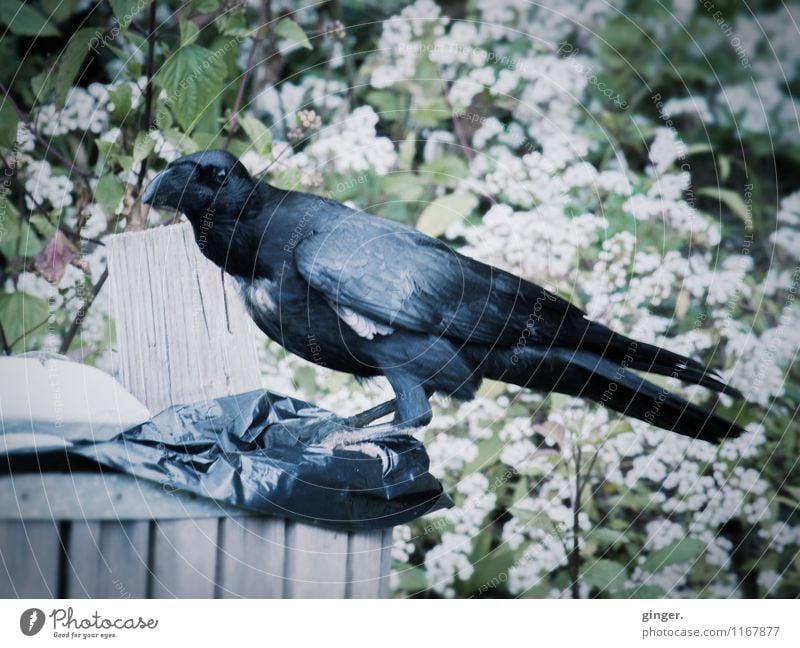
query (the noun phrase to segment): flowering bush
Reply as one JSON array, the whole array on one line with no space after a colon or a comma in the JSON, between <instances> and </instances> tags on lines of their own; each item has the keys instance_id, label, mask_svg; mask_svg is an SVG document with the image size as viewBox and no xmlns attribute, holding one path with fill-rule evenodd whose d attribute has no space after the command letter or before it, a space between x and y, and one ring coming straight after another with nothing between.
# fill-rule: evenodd
<instances>
[{"instance_id":1,"label":"flowering bush","mask_svg":"<svg viewBox=\"0 0 800 648\"><path fill-rule=\"evenodd\" d=\"M651 7L632 2L533 3L505 0L448 3L447 14L432 0L403 3L350 2L343 13L312 7L295 11L289 2L115 0L107 3L0 0L7 31L0 44L18 63L3 70L0 136L5 173L0 205L0 253L4 259L0 317L4 352L46 348L113 370L113 327L105 295L105 235L164 224L173 216L143 209L137 200L147 179L173 158L198 149L226 147L275 185L323 194L442 237L465 253L545 285L583 307L591 317L640 339L707 361L747 395L747 404L669 379L654 380L745 425L748 433L717 448L629 420L582 401L487 382L472 403L436 402L433 424L422 433L436 472L454 496L456 507L395 529L395 591L398 596L797 596L800 592L800 440L796 418L800 389L796 359L800 345L800 122L796 95L800 86L795 10L736 12L737 3L670 2ZM365 387L263 343L264 385L313 400L340 413L365 409L388 391L381 380ZM24 54L33 42L57 45L58 55Z\"/></svg>"}]
</instances>

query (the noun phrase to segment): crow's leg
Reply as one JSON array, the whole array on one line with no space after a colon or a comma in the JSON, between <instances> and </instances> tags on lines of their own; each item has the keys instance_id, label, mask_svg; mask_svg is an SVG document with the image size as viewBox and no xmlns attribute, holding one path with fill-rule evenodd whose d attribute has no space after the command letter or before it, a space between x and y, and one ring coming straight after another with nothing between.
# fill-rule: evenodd
<instances>
[{"instance_id":1,"label":"crow's leg","mask_svg":"<svg viewBox=\"0 0 800 648\"><path fill-rule=\"evenodd\" d=\"M413 432L413 428L425 426L430 422L432 414L426 389L416 378L405 373L393 372L386 376L395 392L396 398L343 420L345 425L338 431L330 435L322 444L331 447L348 447L379 456L385 466L388 459L379 444L380 439ZM379 424L371 426L366 424L393 411L397 412L392 423Z\"/></svg>"},{"instance_id":2,"label":"crow's leg","mask_svg":"<svg viewBox=\"0 0 800 648\"><path fill-rule=\"evenodd\" d=\"M399 427L422 427L428 425L432 418L432 411L428 400L429 396L425 387L416 377L403 372L386 372L386 376L396 395L396 414L392 424Z\"/></svg>"},{"instance_id":3,"label":"crow's leg","mask_svg":"<svg viewBox=\"0 0 800 648\"><path fill-rule=\"evenodd\" d=\"M396 408L396 400L392 399L354 415L345 419L346 426L357 428L366 426L376 420L394 412Z\"/></svg>"}]
</instances>

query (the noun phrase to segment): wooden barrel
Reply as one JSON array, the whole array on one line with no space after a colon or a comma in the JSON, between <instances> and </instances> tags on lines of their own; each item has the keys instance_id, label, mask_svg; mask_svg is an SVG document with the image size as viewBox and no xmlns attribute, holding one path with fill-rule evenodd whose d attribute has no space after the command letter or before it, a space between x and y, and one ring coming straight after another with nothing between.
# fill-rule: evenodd
<instances>
[{"instance_id":1,"label":"wooden barrel","mask_svg":"<svg viewBox=\"0 0 800 648\"><path fill-rule=\"evenodd\" d=\"M0 597L209 597L370 598L388 596L392 530L354 533L337 532L287 520L254 514L124 474L14 474L0 479ZM200 255L188 224L112 236L109 241L109 291L116 328L119 381L154 413L172 404L194 402L261 388L255 330L228 278L227 323L220 270Z\"/></svg>"}]
</instances>

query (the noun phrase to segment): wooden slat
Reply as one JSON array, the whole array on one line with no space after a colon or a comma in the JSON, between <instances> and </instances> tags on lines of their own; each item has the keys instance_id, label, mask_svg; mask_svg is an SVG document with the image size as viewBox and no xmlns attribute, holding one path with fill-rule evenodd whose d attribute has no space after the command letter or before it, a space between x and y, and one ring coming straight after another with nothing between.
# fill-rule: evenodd
<instances>
[{"instance_id":1,"label":"wooden slat","mask_svg":"<svg viewBox=\"0 0 800 648\"><path fill-rule=\"evenodd\" d=\"M217 595L224 598L280 598L284 592L284 561L286 548L285 523L283 519L264 517L246 517L242 518L228 518L221 521L219 562L220 568L220 576Z\"/></svg>"},{"instance_id":2,"label":"wooden slat","mask_svg":"<svg viewBox=\"0 0 800 648\"><path fill-rule=\"evenodd\" d=\"M335 532L297 522L287 522L286 591L287 598L342 598L346 595L348 545L348 533Z\"/></svg>"},{"instance_id":3,"label":"wooden slat","mask_svg":"<svg viewBox=\"0 0 800 648\"><path fill-rule=\"evenodd\" d=\"M252 515L252 511L230 506L183 491L166 489L158 484L129 475L77 473L73 474L50 474L42 475L33 473L0 477L0 519L79 520L131 520L193 518Z\"/></svg>"},{"instance_id":4,"label":"wooden slat","mask_svg":"<svg viewBox=\"0 0 800 648\"><path fill-rule=\"evenodd\" d=\"M69 551L66 567L67 594L69 598L97 597L110 598L141 598L147 595L149 521L74 521L71 526L68 545Z\"/></svg>"},{"instance_id":5,"label":"wooden slat","mask_svg":"<svg viewBox=\"0 0 800 648\"><path fill-rule=\"evenodd\" d=\"M389 597L392 544L392 529L387 529L380 531L354 533L350 535L348 549L347 587L346 596L350 598L385 598Z\"/></svg>"},{"instance_id":6,"label":"wooden slat","mask_svg":"<svg viewBox=\"0 0 800 648\"><path fill-rule=\"evenodd\" d=\"M386 575L381 573L383 549L383 531L373 531L372 532L354 533L350 535L348 547L347 588L346 594L348 598L377 598L381 590L382 579Z\"/></svg>"},{"instance_id":7,"label":"wooden slat","mask_svg":"<svg viewBox=\"0 0 800 648\"><path fill-rule=\"evenodd\" d=\"M377 596L379 598L389 598L391 591L391 578L392 560L393 538L393 528L383 530L382 542L381 565L380 569L381 575L381 579Z\"/></svg>"},{"instance_id":8,"label":"wooden slat","mask_svg":"<svg viewBox=\"0 0 800 648\"><path fill-rule=\"evenodd\" d=\"M59 596L59 562L62 552L58 523L51 521L0 521L0 597L24 597L28 598L55 597Z\"/></svg>"},{"instance_id":9,"label":"wooden slat","mask_svg":"<svg viewBox=\"0 0 800 648\"><path fill-rule=\"evenodd\" d=\"M149 595L155 598L210 598L214 597L218 547L218 521L213 519L153 522L152 545L153 562L151 568Z\"/></svg>"},{"instance_id":10,"label":"wooden slat","mask_svg":"<svg viewBox=\"0 0 800 648\"><path fill-rule=\"evenodd\" d=\"M221 272L200 253L188 223L109 237L109 274L111 307L114 314L119 354L119 372L121 383L155 413L171 404L191 402L249 391L260 387L261 383L257 360L255 329L231 281L227 279L229 332L226 322Z\"/></svg>"}]
</instances>

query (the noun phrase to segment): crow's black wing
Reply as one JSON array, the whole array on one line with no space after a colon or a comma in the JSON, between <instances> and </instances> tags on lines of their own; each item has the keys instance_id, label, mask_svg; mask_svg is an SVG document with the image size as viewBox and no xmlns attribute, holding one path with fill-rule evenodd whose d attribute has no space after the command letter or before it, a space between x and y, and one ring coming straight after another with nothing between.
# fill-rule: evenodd
<instances>
[{"instance_id":1,"label":"crow's black wing","mask_svg":"<svg viewBox=\"0 0 800 648\"><path fill-rule=\"evenodd\" d=\"M337 309L344 309L384 326L397 327L478 343L514 345L523 333L530 342L551 343L567 331L574 333L584 329L587 322L581 310L543 288L503 271L459 254L441 242L405 226L338 205L335 214L326 213L325 218L318 219L294 249L294 258L299 273Z\"/></svg>"},{"instance_id":2,"label":"crow's black wing","mask_svg":"<svg viewBox=\"0 0 800 648\"><path fill-rule=\"evenodd\" d=\"M635 341L587 318L580 309L543 288L511 274L457 253L441 242L405 226L360 212L331 201L323 219L318 219L294 249L294 258L298 271L352 326L372 334L386 331L385 327L400 327L420 332L446 336L458 341L505 346L536 344L586 350L630 368L672 376L741 398L740 392L724 384L715 372L707 370L697 361L647 343Z\"/></svg>"}]
</instances>

